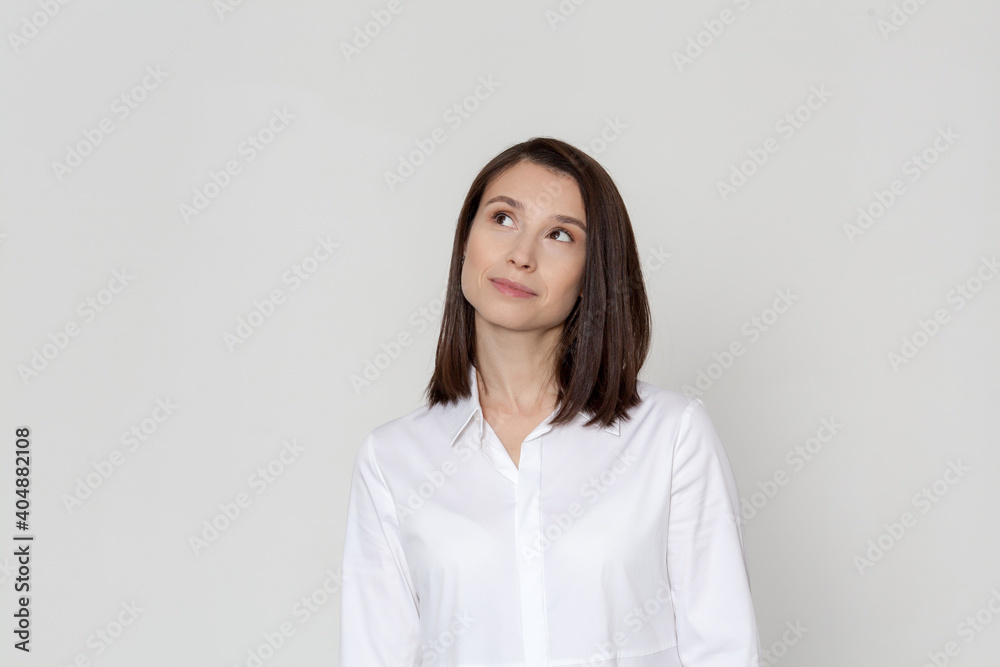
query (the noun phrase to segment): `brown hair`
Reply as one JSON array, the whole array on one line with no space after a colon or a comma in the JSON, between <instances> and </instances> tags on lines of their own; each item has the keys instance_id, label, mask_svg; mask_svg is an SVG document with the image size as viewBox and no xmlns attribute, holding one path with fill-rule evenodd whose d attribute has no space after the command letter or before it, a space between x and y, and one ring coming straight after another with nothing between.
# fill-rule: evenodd
<instances>
[{"instance_id":1,"label":"brown hair","mask_svg":"<svg viewBox=\"0 0 1000 667\"><path fill-rule=\"evenodd\" d=\"M629 216L619 191L605 169L585 152L551 137L537 137L512 146L495 156L473 180L458 218L433 375L425 391L429 407L470 397L470 364L476 365L474 311L461 290L461 258L483 195L492 181L517 163L525 160L574 179L580 189L587 223L586 256L582 295L566 318L557 351L560 408L551 424L556 425L571 421L580 410L592 415L586 425L610 426L616 419L628 420L628 411L640 402L637 390L638 373L650 349L651 320L641 265Z\"/></svg>"}]
</instances>

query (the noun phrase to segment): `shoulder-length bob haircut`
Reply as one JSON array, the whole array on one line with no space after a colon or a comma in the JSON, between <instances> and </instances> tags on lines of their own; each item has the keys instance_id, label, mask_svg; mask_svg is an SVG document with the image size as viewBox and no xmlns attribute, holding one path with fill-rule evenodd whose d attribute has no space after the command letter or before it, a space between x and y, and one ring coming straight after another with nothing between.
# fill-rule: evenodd
<instances>
[{"instance_id":1,"label":"shoulder-length bob haircut","mask_svg":"<svg viewBox=\"0 0 1000 667\"><path fill-rule=\"evenodd\" d=\"M649 351L651 324L649 306L632 226L621 195L605 169L589 155L562 141L547 137L537 137L507 148L486 164L473 181L461 209L454 240L441 327L436 352L435 369L425 391L429 407L470 397L470 364L478 368L475 341L474 309L464 296L461 285L462 255L483 195L491 182L520 161L528 161L574 179L582 195L587 227L583 294L566 318L556 354L558 359L559 409L551 424L565 424L582 411L591 417L584 425L606 427L618 420L627 420L629 410L641 401L637 389L638 373Z\"/></svg>"}]
</instances>

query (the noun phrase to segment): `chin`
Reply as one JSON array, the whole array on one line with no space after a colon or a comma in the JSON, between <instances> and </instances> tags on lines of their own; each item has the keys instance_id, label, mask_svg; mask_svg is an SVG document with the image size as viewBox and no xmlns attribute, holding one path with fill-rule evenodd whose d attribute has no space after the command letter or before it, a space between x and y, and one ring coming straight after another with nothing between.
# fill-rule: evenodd
<instances>
[{"instance_id":1,"label":"chin","mask_svg":"<svg viewBox=\"0 0 1000 667\"><path fill-rule=\"evenodd\" d=\"M534 313L518 312L513 312L508 308L489 308L487 309L478 311L480 317L483 321L492 326L513 330L530 330L538 327L533 317Z\"/></svg>"}]
</instances>

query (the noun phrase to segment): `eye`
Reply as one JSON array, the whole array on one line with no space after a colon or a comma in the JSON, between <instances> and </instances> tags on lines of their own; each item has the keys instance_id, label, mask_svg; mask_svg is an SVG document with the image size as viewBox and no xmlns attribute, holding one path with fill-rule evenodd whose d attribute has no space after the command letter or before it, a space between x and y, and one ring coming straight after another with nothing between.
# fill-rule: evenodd
<instances>
[{"instance_id":1,"label":"eye","mask_svg":"<svg viewBox=\"0 0 1000 667\"><path fill-rule=\"evenodd\" d=\"M508 213L504 211L498 211L490 216L490 219L498 224L505 226L509 226L504 224L499 222L501 218L507 218L513 223L513 217ZM568 231L562 228L558 228L553 230L550 234L563 234L569 238L559 239L562 243L571 243L575 241L574 236Z\"/></svg>"},{"instance_id":2,"label":"eye","mask_svg":"<svg viewBox=\"0 0 1000 667\"><path fill-rule=\"evenodd\" d=\"M563 242L573 242L574 238L571 233L564 229L558 228L560 229L556 229L551 233L556 234L561 233L566 235L568 237L568 241Z\"/></svg>"},{"instance_id":3,"label":"eye","mask_svg":"<svg viewBox=\"0 0 1000 667\"><path fill-rule=\"evenodd\" d=\"M494 214L490 217L493 221L497 221L501 217L505 217L512 220L511 216L505 212L499 211Z\"/></svg>"}]
</instances>

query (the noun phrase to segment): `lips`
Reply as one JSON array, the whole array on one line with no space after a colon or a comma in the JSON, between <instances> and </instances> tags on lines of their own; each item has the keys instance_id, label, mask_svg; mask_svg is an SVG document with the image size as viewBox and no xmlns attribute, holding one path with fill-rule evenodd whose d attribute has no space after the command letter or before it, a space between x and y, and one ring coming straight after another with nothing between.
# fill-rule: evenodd
<instances>
[{"instance_id":1,"label":"lips","mask_svg":"<svg viewBox=\"0 0 1000 667\"><path fill-rule=\"evenodd\" d=\"M498 279L490 279L493 285L501 292L510 296L523 297L537 296L532 290L523 284L505 279L500 278Z\"/></svg>"}]
</instances>

